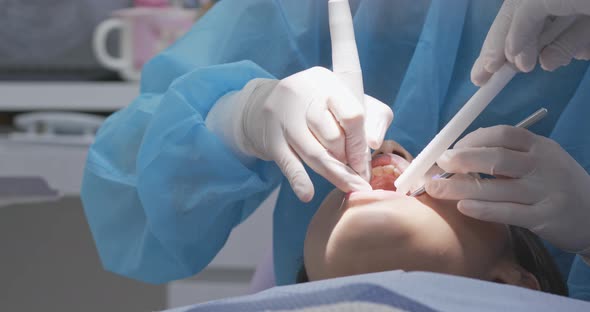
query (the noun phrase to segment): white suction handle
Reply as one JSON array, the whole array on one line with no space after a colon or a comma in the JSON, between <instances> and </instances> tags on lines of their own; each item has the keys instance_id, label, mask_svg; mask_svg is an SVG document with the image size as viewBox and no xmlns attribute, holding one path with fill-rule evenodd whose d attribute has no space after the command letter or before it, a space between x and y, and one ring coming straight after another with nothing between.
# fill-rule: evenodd
<instances>
[{"instance_id":1,"label":"white suction handle","mask_svg":"<svg viewBox=\"0 0 590 312\"><path fill-rule=\"evenodd\" d=\"M419 183L423 184L424 175L442 154L467 128L507 84L515 76L516 72L510 63L506 63L503 67L492 76L486 84L479 89L451 120L413 161L410 165L400 176L395 183L398 192L406 193L414 186ZM576 16L568 18L561 18L547 24L544 29L538 44L539 51L545 46L556 38L575 21Z\"/></svg>"},{"instance_id":2,"label":"white suction handle","mask_svg":"<svg viewBox=\"0 0 590 312\"><path fill-rule=\"evenodd\" d=\"M394 183L398 192L407 193L412 186L422 182L423 177L436 161L467 128L507 84L515 76L516 72L511 65L507 63L489 79L489 81L478 90L441 131L435 137L398 178Z\"/></svg>"},{"instance_id":3,"label":"white suction handle","mask_svg":"<svg viewBox=\"0 0 590 312\"><path fill-rule=\"evenodd\" d=\"M363 85L362 72L356 43L352 16L348 0L330 0L328 4L329 6L329 21L332 49L333 72L350 88L359 101L364 102L364 90Z\"/></svg>"}]
</instances>

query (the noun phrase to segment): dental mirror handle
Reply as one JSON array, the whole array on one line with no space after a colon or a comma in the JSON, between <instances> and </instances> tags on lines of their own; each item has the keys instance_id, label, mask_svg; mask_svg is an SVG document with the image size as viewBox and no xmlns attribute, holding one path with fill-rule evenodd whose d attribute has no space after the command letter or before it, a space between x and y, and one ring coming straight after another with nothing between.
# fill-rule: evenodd
<instances>
[{"instance_id":1,"label":"dental mirror handle","mask_svg":"<svg viewBox=\"0 0 590 312\"><path fill-rule=\"evenodd\" d=\"M545 117L548 111L546 108L541 108L514 126L520 128L527 128L534 124ZM415 197L424 193L425 191L425 187L424 185L419 188L410 194L411 197ZM438 174L438 179L446 179L452 177L454 173L445 172L439 175Z\"/></svg>"}]
</instances>

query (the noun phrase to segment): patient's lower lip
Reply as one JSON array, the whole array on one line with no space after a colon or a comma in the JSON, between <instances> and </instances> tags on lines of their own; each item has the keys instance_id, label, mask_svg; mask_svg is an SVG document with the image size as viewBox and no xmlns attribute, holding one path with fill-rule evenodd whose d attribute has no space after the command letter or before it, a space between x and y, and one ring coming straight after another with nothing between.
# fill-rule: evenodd
<instances>
[{"instance_id":1,"label":"patient's lower lip","mask_svg":"<svg viewBox=\"0 0 590 312\"><path fill-rule=\"evenodd\" d=\"M346 198L348 199L350 203L361 202L371 202L390 199L396 199L401 198L407 195L393 191L383 190L374 190L372 191L364 191L352 192L348 194Z\"/></svg>"}]
</instances>

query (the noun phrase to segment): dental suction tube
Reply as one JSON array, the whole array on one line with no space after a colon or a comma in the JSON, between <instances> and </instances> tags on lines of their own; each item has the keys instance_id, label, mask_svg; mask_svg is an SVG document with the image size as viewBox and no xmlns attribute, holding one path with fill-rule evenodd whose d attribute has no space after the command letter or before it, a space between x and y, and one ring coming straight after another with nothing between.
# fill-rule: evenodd
<instances>
[{"instance_id":1,"label":"dental suction tube","mask_svg":"<svg viewBox=\"0 0 590 312\"><path fill-rule=\"evenodd\" d=\"M427 171L434 165L437 160L469 126L510 81L515 76L516 72L510 64L506 63L502 68L492 75L488 82L483 85L468 101L450 121L412 162L409 166L399 177L394 183L398 192L405 194L414 186L420 184Z\"/></svg>"},{"instance_id":2,"label":"dental suction tube","mask_svg":"<svg viewBox=\"0 0 590 312\"><path fill-rule=\"evenodd\" d=\"M333 73L349 88L357 100L366 112L366 107L364 101L364 91L362 71L355 38L353 18L348 0L329 0L328 4L329 12L329 23L331 40ZM370 181L370 150L367 145L366 156L367 161L366 165L367 175L362 175L365 180Z\"/></svg>"},{"instance_id":3,"label":"dental suction tube","mask_svg":"<svg viewBox=\"0 0 590 312\"><path fill-rule=\"evenodd\" d=\"M352 15L348 0L329 0L329 20L332 50L333 71L339 78L353 93L359 102L364 103L364 93L362 73L354 32Z\"/></svg>"},{"instance_id":4,"label":"dental suction tube","mask_svg":"<svg viewBox=\"0 0 590 312\"><path fill-rule=\"evenodd\" d=\"M395 182L398 191L405 194L418 183L423 184L424 175L446 149L458 138L514 76L517 73L510 63L506 63L500 70L493 74L489 81L476 92L463 107L414 160ZM557 18L552 21L548 20L539 39L538 46L539 51L557 38L564 30L569 28L576 20L576 16Z\"/></svg>"}]
</instances>

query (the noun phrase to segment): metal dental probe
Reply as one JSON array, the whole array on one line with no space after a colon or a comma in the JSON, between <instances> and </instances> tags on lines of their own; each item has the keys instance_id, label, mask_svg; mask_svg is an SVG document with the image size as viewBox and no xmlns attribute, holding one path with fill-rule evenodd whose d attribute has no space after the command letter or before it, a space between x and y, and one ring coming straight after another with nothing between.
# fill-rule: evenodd
<instances>
[{"instance_id":1,"label":"metal dental probe","mask_svg":"<svg viewBox=\"0 0 590 312\"><path fill-rule=\"evenodd\" d=\"M486 83L482 85L425 147L405 170L396 180L394 183L399 193L407 194L411 187L420 183L427 171L435 164L437 159L449 148L494 99L514 77L517 71L515 67L510 63L505 63L499 70L494 73ZM565 30L575 22L575 18L570 18L566 19L557 19L547 24L543 34L538 41L538 51L557 38Z\"/></svg>"},{"instance_id":2,"label":"metal dental probe","mask_svg":"<svg viewBox=\"0 0 590 312\"><path fill-rule=\"evenodd\" d=\"M527 128L540 120L545 117L548 111L546 108L541 108L534 113L515 125L515 127L523 128ZM424 193L425 193L425 186L423 185L415 191L408 196L415 197ZM454 173L445 172L437 176L438 179L446 179L452 177Z\"/></svg>"}]
</instances>

